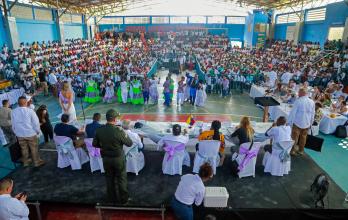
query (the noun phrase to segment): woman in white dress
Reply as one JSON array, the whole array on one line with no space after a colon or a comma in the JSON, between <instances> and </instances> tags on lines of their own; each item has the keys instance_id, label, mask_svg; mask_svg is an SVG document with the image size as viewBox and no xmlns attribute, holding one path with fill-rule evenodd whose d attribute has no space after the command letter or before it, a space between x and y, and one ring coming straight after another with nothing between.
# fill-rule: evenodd
<instances>
[{"instance_id":1,"label":"woman in white dress","mask_svg":"<svg viewBox=\"0 0 348 220\"><path fill-rule=\"evenodd\" d=\"M126 80L124 79L122 79L122 82L120 84L121 91L121 95L122 101L124 104L127 103L128 93L128 84Z\"/></svg>"},{"instance_id":2,"label":"woman in white dress","mask_svg":"<svg viewBox=\"0 0 348 220\"><path fill-rule=\"evenodd\" d=\"M153 76L151 80L150 81L151 84L149 90L149 95L154 103L155 105L156 103L157 105L159 96L157 88L158 83L159 83L157 79L156 80L154 76Z\"/></svg>"},{"instance_id":3,"label":"woman in white dress","mask_svg":"<svg viewBox=\"0 0 348 220\"><path fill-rule=\"evenodd\" d=\"M62 88L62 89L59 95L59 103L62 109L62 114L68 114L69 116L69 123L70 123L77 120L76 113L76 112L73 101L74 97L73 98L73 93L68 82L64 82Z\"/></svg>"},{"instance_id":4,"label":"woman in white dress","mask_svg":"<svg viewBox=\"0 0 348 220\"><path fill-rule=\"evenodd\" d=\"M104 98L104 102L111 103L113 98L114 98L115 94L114 93L114 84L108 77L105 84L106 86L105 88L106 90Z\"/></svg>"},{"instance_id":5,"label":"woman in white dress","mask_svg":"<svg viewBox=\"0 0 348 220\"><path fill-rule=\"evenodd\" d=\"M195 103L196 106L203 107L205 105L206 97L205 85L204 84L200 82L197 89Z\"/></svg>"}]
</instances>

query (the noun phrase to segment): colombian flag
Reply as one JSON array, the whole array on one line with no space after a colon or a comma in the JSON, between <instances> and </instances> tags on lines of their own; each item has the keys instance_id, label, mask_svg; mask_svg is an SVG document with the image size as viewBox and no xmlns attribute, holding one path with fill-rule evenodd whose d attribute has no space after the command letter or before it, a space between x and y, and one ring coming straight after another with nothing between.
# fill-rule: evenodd
<instances>
[{"instance_id":1,"label":"colombian flag","mask_svg":"<svg viewBox=\"0 0 348 220\"><path fill-rule=\"evenodd\" d=\"M186 123L189 124L191 127L195 122L195 121L192 115L191 115L187 118Z\"/></svg>"}]
</instances>

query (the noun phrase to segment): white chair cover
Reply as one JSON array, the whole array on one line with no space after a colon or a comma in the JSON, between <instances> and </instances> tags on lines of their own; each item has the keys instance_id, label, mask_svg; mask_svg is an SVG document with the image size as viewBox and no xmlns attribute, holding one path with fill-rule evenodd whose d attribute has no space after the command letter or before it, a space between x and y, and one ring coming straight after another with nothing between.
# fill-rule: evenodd
<instances>
[{"instance_id":1,"label":"white chair cover","mask_svg":"<svg viewBox=\"0 0 348 220\"><path fill-rule=\"evenodd\" d=\"M272 148L272 155L268 152L265 153L263 160L264 172L267 172L274 176L282 176L289 173L291 169L291 159L290 152L294 142L292 141L284 141L277 143L273 143Z\"/></svg>"},{"instance_id":2,"label":"white chair cover","mask_svg":"<svg viewBox=\"0 0 348 220\"><path fill-rule=\"evenodd\" d=\"M196 152L194 160L194 164L193 171L194 173L198 173L201 165L205 163L206 162L210 163L213 169L214 173L215 176L216 172L216 168L219 163L220 159L219 155L218 154L220 146L220 141L214 140L205 140L199 142L199 150Z\"/></svg>"},{"instance_id":3,"label":"white chair cover","mask_svg":"<svg viewBox=\"0 0 348 220\"><path fill-rule=\"evenodd\" d=\"M105 172L103 165L103 161L100 153L100 149L95 147L92 145L93 139L94 138L87 138L83 140L85 141L86 147L87 148L90 160L90 166L92 174L95 171L100 170L102 174L103 173Z\"/></svg>"},{"instance_id":4,"label":"white chair cover","mask_svg":"<svg viewBox=\"0 0 348 220\"><path fill-rule=\"evenodd\" d=\"M255 169L257 157L261 144L260 142L255 142L250 150L249 149L251 142L247 142L249 143L243 143L240 147L238 156L236 159L239 165L239 170L238 174L239 178L250 176L256 177L255 176Z\"/></svg>"},{"instance_id":5,"label":"white chair cover","mask_svg":"<svg viewBox=\"0 0 348 220\"><path fill-rule=\"evenodd\" d=\"M164 148L163 148L166 153L165 153L162 164L162 170L164 174L172 175L176 175L177 174L182 175L182 166L184 165L190 167L190 158L188 153L185 148L186 147L184 143L174 141L166 140L164 142Z\"/></svg>"},{"instance_id":6,"label":"white chair cover","mask_svg":"<svg viewBox=\"0 0 348 220\"><path fill-rule=\"evenodd\" d=\"M71 138L63 136L54 136L54 142L55 142L58 154L58 158L57 167L60 168L64 168L70 166L71 166L72 170L76 170L81 169L81 166L85 163L89 161L89 159L87 153L81 148L79 148L75 149L75 148L71 139Z\"/></svg>"},{"instance_id":7,"label":"white chair cover","mask_svg":"<svg viewBox=\"0 0 348 220\"><path fill-rule=\"evenodd\" d=\"M308 134L315 136L319 135L319 125L315 126L312 125L310 129L308 129Z\"/></svg>"},{"instance_id":8,"label":"white chair cover","mask_svg":"<svg viewBox=\"0 0 348 220\"><path fill-rule=\"evenodd\" d=\"M126 161L126 171L128 172L135 173L137 176L140 170L141 171L145 165L145 160L143 152L139 152L138 149L138 147L133 145L133 146L130 147L124 146L123 147L125 153Z\"/></svg>"}]
</instances>

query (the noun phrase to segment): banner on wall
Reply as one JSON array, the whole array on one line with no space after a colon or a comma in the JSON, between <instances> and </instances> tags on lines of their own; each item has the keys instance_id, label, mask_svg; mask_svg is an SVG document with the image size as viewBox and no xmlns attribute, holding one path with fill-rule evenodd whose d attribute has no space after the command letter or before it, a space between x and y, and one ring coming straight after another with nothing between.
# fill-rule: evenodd
<instances>
[{"instance_id":1,"label":"banner on wall","mask_svg":"<svg viewBox=\"0 0 348 220\"><path fill-rule=\"evenodd\" d=\"M266 35L265 33L257 33L257 37L256 46L258 48L264 47L265 43Z\"/></svg>"},{"instance_id":2,"label":"banner on wall","mask_svg":"<svg viewBox=\"0 0 348 220\"><path fill-rule=\"evenodd\" d=\"M293 39L294 41L295 36L296 26L289 26L287 27L286 36L286 40L292 41Z\"/></svg>"}]
</instances>

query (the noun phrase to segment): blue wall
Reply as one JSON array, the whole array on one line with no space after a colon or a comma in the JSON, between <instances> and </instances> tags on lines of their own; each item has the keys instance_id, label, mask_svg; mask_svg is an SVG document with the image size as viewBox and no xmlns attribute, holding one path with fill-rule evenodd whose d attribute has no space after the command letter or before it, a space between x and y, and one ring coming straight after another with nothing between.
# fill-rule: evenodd
<instances>
[{"instance_id":1,"label":"blue wall","mask_svg":"<svg viewBox=\"0 0 348 220\"><path fill-rule=\"evenodd\" d=\"M274 39L279 40L286 40L286 34L288 25L289 26L295 26L295 23L290 23L286 24L276 24L275 27L274 35Z\"/></svg>"},{"instance_id":2,"label":"blue wall","mask_svg":"<svg viewBox=\"0 0 348 220\"><path fill-rule=\"evenodd\" d=\"M254 14L253 23L254 27L257 24L264 24L266 25L268 21L268 15L263 12L264 11L257 10L253 10L253 16ZM258 37L259 37L259 34L263 36L265 41L266 37L266 29L262 32L256 32L255 27L253 31L252 41L252 45L255 46L256 46Z\"/></svg>"},{"instance_id":3,"label":"blue wall","mask_svg":"<svg viewBox=\"0 0 348 220\"><path fill-rule=\"evenodd\" d=\"M335 27L339 26L344 27L346 19L348 16L348 5L342 1L337 3L328 4L326 7L326 19L322 21L305 22L302 31L301 41L306 41L319 42L323 46L328 36L329 28L331 27ZM294 23L289 23L285 24L275 24L275 32L274 39L285 40L286 38L286 33L287 27L295 25ZM307 14L309 10L305 10L305 15Z\"/></svg>"},{"instance_id":4,"label":"blue wall","mask_svg":"<svg viewBox=\"0 0 348 220\"><path fill-rule=\"evenodd\" d=\"M64 24L64 38L67 39L74 39L81 38L85 39L85 33L84 28L82 24Z\"/></svg>"},{"instance_id":5,"label":"blue wall","mask_svg":"<svg viewBox=\"0 0 348 220\"><path fill-rule=\"evenodd\" d=\"M42 41L50 41L57 40L58 36L56 26L54 22L52 21L41 21L22 19L16 19L18 35L19 35L19 42L30 43L37 41L41 42Z\"/></svg>"}]
</instances>

